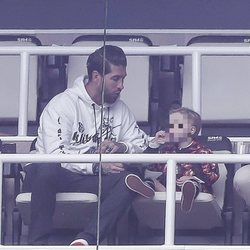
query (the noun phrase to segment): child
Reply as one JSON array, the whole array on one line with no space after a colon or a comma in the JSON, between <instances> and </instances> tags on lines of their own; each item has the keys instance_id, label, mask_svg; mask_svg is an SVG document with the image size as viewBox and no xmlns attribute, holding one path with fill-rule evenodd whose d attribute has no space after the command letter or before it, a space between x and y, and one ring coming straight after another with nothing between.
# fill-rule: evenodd
<instances>
[{"instance_id":1,"label":"child","mask_svg":"<svg viewBox=\"0 0 250 250\"><path fill-rule=\"evenodd\" d=\"M200 115L192 110L183 107L175 110L170 111L169 120L169 127L168 132L162 130L157 132L155 136L151 141L145 152L147 153L151 152L167 153L208 154L212 153L211 150L200 144L195 138L199 134L201 127L201 120ZM177 174L176 187L177 191L182 191L181 206L182 211L186 212L190 212L194 200L200 191L212 193L212 185L219 177L219 172L218 165L214 163L202 163L198 164L182 163L177 166ZM166 186L166 164L154 164L147 167L150 170L163 172L156 180L149 179L145 179L144 182L137 176L132 174L126 177L126 185L132 190L146 197L151 198L154 196L154 191L160 191L159 187Z\"/></svg>"}]
</instances>

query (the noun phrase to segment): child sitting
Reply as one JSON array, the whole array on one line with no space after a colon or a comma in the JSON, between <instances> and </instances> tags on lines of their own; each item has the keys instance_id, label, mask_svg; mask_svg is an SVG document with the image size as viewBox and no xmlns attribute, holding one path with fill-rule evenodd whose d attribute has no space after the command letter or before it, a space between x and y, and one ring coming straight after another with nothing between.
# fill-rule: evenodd
<instances>
[{"instance_id":1,"label":"child sitting","mask_svg":"<svg viewBox=\"0 0 250 250\"><path fill-rule=\"evenodd\" d=\"M148 153L162 153L207 154L212 153L210 149L202 145L196 140L196 136L199 134L201 127L201 119L199 114L187 108L181 108L170 111L169 120L169 127L168 131L159 130L151 141L145 152ZM182 212L190 212L194 200L200 191L205 192L212 193L212 184L218 180L219 176L219 172L218 165L214 163L200 163L196 164L184 163L179 163L177 166L177 171L176 190L182 192L181 205ZM154 164L147 167L150 170L163 172L156 180L146 179L143 181L137 176L132 174L127 176L126 181L128 188L146 197L151 198L154 196L154 191L162 191L162 187L166 188L166 164Z\"/></svg>"}]
</instances>

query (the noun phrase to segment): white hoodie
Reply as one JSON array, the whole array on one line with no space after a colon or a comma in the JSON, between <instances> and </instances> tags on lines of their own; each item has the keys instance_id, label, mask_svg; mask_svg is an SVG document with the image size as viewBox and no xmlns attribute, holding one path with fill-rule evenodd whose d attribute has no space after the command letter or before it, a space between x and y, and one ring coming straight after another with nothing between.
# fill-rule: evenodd
<instances>
[{"instance_id":1,"label":"white hoodie","mask_svg":"<svg viewBox=\"0 0 250 250\"><path fill-rule=\"evenodd\" d=\"M60 154L76 154L91 153L95 152L97 146L98 132L100 131L101 119L101 107L92 100L86 91L83 76L76 79L72 88L68 88L64 92L59 94L52 99L45 108L40 118L40 125L38 131L38 136L36 146L37 153ZM104 109L102 135L102 139L110 139L118 142L122 142L126 144L128 148L128 153L140 153L148 147L148 137L138 126L133 115L125 104L119 99L111 105L104 104ZM88 163L62 163L62 166L74 172L86 174L93 174L92 168L92 164Z\"/></svg>"}]
</instances>

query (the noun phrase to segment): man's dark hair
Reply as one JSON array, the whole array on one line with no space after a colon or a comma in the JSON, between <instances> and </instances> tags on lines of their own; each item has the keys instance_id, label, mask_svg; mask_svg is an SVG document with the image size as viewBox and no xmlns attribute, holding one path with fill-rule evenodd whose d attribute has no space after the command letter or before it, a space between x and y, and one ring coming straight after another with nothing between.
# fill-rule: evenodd
<instances>
[{"instance_id":1,"label":"man's dark hair","mask_svg":"<svg viewBox=\"0 0 250 250\"><path fill-rule=\"evenodd\" d=\"M103 59L105 63L105 70L104 75L108 74L111 70L111 68L110 64L116 65L117 66L121 66L119 65L126 67L127 65L127 61L126 56L123 50L119 47L111 45L106 45L102 47L96 50L96 51L89 55L87 62L87 68L89 80L91 80L92 76L92 73L95 69L99 74L103 75ZM104 52L105 54L105 59L104 56Z\"/></svg>"}]
</instances>

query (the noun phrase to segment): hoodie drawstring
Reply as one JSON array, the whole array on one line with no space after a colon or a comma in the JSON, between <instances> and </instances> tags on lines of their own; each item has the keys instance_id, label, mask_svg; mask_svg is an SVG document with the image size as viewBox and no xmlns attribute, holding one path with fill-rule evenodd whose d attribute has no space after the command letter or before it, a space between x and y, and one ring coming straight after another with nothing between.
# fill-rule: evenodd
<instances>
[{"instance_id":1,"label":"hoodie drawstring","mask_svg":"<svg viewBox=\"0 0 250 250\"><path fill-rule=\"evenodd\" d=\"M94 116L95 130L95 134L96 132L95 136L97 139L97 149L100 145L100 141L97 125L97 121L96 112L95 103L92 103L92 105ZM104 126L109 127L110 117L110 107L107 107L108 114L107 115L107 123L109 124L104 124ZM109 129L105 132L107 132L106 137L106 138L110 139L111 135L111 131L109 131ZM102 133L102 129L104 128L100 128L100 134Z\"/></svg>"},{"instance_id":2,"label":"hoodie drawstring","mask_svg":"<svg viewBox=\"0 0 250 250\"><path fill-rule=\"evenodd\" d=\"M95 128L95 135L97 143L97 148L99 148L100 144L99 139L97 126L96 113L95 105L93 102L92 106L94 114L94 118Z\"/></svg>"}]
</instances>

